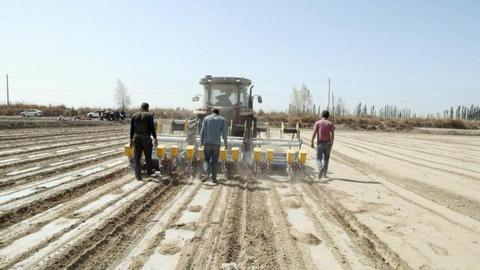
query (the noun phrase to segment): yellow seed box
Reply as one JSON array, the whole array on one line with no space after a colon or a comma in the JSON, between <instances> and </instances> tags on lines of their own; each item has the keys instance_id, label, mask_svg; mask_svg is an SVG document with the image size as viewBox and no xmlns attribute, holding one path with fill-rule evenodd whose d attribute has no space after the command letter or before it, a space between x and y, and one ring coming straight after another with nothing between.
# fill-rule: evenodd
<instances>
[{"instance_id":1,"label":"yellow seed box","mask_svg":"<svg viewBox=\"0 0 480 270\"><path fill-rule=\"evenodd\" d=\"M232 147L232 160L234 161L238 161L240 157L240 151L239 147Z\"/></svg>"},{"instance_id":2,"label":"yellow seed box","mask_svg":"<svg viewBox=\"0 0 480 270\"><path fill-rule=\"evenodd\" d=\"M161 159L165 158L166 150L166 146L164 145L158 145L156 149L156 153L158 158Z\"/></svg>"},{"instance_id":3,"label":"yellow seed box","mask_svg":"<svg viewBox=\"0 0 480 270\"><path fill-rule=\"evenodd\" d=\"M129 146L131 145L129 144L125 144L124 147L124 152L127 157L132 157L133 155L133 148Z\"/></svg>"},{"instance_id":4,"label":"yellow seed box","mask_svg":"<svg viewBox=\"0 0 480 270\"><path fill-rule=\"evenodd\" d=\"M299 153L299 161L301 164L305 164L307 159L307 152L303 150L302 149Z\"/></svg>"},{"instance_id":5,"label":"yellow seed box","mask_svg":"<svg viewBox=\"0 0 480 270\"><path fill-rule=\"evenodd\" d=\"M193 145L189 145L186 147L185 154L185 159L191 161L189 160L193 160L195 151L195 147Z\"/></svg>"},{"instance_id":6,"label":"yellow seed box","mask_svg":"<svg viewBox=\"0 0 480 270\"><path fill-rule=\"evenodd\" d=\"M170 158L173 159L177 158L179 154L179 146L177 145L173 145L172 147L171 145L170 152Z\"/></svg>"}]
</instances>

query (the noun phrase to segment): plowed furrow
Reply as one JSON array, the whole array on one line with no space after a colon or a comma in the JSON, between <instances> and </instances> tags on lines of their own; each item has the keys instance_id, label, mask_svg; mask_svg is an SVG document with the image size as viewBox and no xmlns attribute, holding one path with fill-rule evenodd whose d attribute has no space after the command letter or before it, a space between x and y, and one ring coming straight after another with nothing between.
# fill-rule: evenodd
<instances>
[{"instance_id":1,"label":"plowed furrow","mask_svg":"<svg viewBox=\"0 0 480 270\"><path fill-rule=\"evenodd\" d=\"M76 263L77 260L85 253L92 249L96 244L100 244L103 240L108 238L111 232L116 230L121 227L128 226L138 214L140 217L142 212L149 211L155 199L169 189L169 186L166 187L156 183L146 183L145 185L124 197L115 203L109 206L99 213L78 224L75 229L67 231L54 241L52 241L38 249L35 253L14 265L14 267L30 268L32 267L44 269L47 268L65 268ZM79 222L78 218L73 217L66 219L74 223Z\"/></svg>"},{"instance_id":2,"label":"plowed furrow","mask_svg":"<svg viewBox=\"0 0 480 270\"><path fill-rule=\"evenodd\" d=\"M63 143L45 144L35 146L26 148L9 148L9 150L5 150L0 152L0 157L2 157L1 161L5 158L13 155L17 156L21 154L31 154L39 151L48 150L50 153L54 149L69 147L81 145L87 145L84 147L88 147L88 144L97 144L103 142L115 142L120 145L121 143L127 141L128 136L116 136L114 137L101 138L89 140L72 141Z\"/></svg>"},{"instance_id":3,"label":"plowed furrow","mask_svg":"<svg viewBox=\"0 0 480 270\"><path fill-rule=\"evenodd\" d=\"M62 162L59 162L59 165L54 164L34 166L35 167L30 167L13 175L5 177L2 179L0 179L0 190L3 190L14 185L16 185L37 180L41 178L49 176L69 169L87 165L95 162L119 156L121 155L121 149L112 149L112 151L105 151L105 153L85 158L84 156L71 160L66 163Z\"/></svg>"},{"instance_id":4,"label":"plowed furrow","mask_svg":"<svg viewBox=\"0 0 480 270\"><path fill-rule=\"evenodd\" d=\"M12 148L12 144L17 148L29 147L38 145L42 145L50 143L53 141L56 143L61 143L73 141L83 140L102 139L106 137L119 136L121 137L128 133L124 131L119 132L117 131L114 131L106 133L102 133L100 137L99 134L93 133L89 133L89 132L81 134L63 135L59 135L53 138L44 138L46 139L39 138L29 139L25 139L21 141L15 141L14 143L6 141L0 141L0 151Z\"/></svg>"},{"instance_id":5,"label":"plowed furrow","mask_svg":"<svg viewBox=\"0 0 480 270\"><path fill-rule=\"evenodd\" d=\"M19 166L26 164L33 164L38 165L38 162L47 160L49 161L58 160L63 161L74 158L80 154L86 153L94 151L95 152L114 147L120 147L124 143L117 141L109 143L96 143L90 146L84 147L83 146L77 147L69 147L65 149L61 150L53 151L47 151L40 154L33 154L29 153L25 155L16 156L15 159L9 162L0 162L0 169L4 169L10 167L15 167L15 171L19 171Z\"/></svg>"},{"instance_id":6,"label":"plowed furrow","mask_svg":"<svg viewBox=\"0 0 480 270\"><path fill-rule=\"evenodd\" d=\"M115 127L105 128L92 127L88 128L78 128L81 130L76 130L77 128L71 128L56 130L58 129L52 129L55 131L49 132L38 132L38 130L45 130L43 129L28 129L12 134L0 134L0 141L15 141L28 139L35 138L50 138L54 139L58 137L58 136L67 135L81 134L90 133L102 134L107 133L114 131L123 131L127 130L126 127Z\"/></svg>"},{"instance_id":7,"label":"plowed furrow","mask_svg":"<svg viewBox=\"0 0 480 270\"><path fill-rule=\"evenodd\" d=\"M71 250L68 256L73 258L66 262L62 258L61 263L56 262L52 264L64 266L68 269L106 269L117 260L118 260L125 250L144 232L145 224L151 222L156 213L183 188L181 184L176 184L164 189L160 185L151 192L146 194L142 199L127 209L124 217L112 220L103 228L85 242L85 244L80 244L83 250ZM91 246L86 246L89 242Z\"/></svg>"},{"instance_id":8,"label":"plowed furrow","mask_svg":"<svg viewBox=\"0 0 480 270\"><path fill-rule=\"evenodd\" d=\"M124 176L104 185L98 187L78 197L74 196L71 200L59 204L53 207L49 207L48 210L43 211L33 216L15 224L15 226L8 227L0 231L0 233L3 237L0 248L8 245L15 240L29 234L39 230L43 226L57 219L68 215L75 211L84 207L100 198L105 197L111 198L111 192L115 196L123 191L128 189L130 191L135 190L137 187L132 180L130 176ZM109 201L109 204L115 202L121 197L119 196ZM130 189L128 186L134 186Z\"/></svg>"},{"instance_id":9,"label":"plowed furrow","mask_svg":"<svg viewBox=\"0 0 480 270\"><path fill-rule=\"evenodd\" d=\"M0 205L0 228L4 228L10 225L53 207L61 203L71 200L72 198L80 195L106 183L125 173L128 166L126 165L119 165L114 168L105 167L101 172L81 178L73 179L69 181L38 192L34 194L16 199Z\"/></svg>"},{"instance_id":10,"label":"plowed furrow","mask_svg":"<svg viewBox=\"0 0 480 270\"><path fill-rule=\"evenodd\" d=\"M430 159L422 158L417 155L413 156L408 154L390 149L384 151L382 148L376 147L373 145L368 144L364 146L350 140L340 139L339 141L347 146L363 150L371 154L372 153L380 155L391 159L395 161L401 161L406 162L410 164L417 165L421 164L421 166L435 170L440 171L447 173L459 175L470 178L474 179L479 180L480 171L476 170L472 170L465 168L461 168L446 163L433 161ZM468 174L464 172L469 172Z\"/></svg>"}]
</instances>

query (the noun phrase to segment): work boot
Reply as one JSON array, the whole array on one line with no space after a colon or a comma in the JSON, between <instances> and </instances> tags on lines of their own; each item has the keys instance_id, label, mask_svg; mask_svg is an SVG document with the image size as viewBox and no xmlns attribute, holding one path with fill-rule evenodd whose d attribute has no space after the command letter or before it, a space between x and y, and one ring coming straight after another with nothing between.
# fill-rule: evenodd
<instances>
[{"instance_id":1,"label":"work boot","mask_svg":"<svg viewBox=\"0 0 480 270\"><path fill-rule=\"evenodd\" d=\"M323 168L321 169L320 170L318 176L319 179L322 179L323 176L324 178L325 172Z\"/></svg>"},{"instance_id":2,"label":"work boot","mask_svg":"<svg viewBox=\"0 0 480 270\"><path fill-rule=\"evenodd\" d=\"M201 182L204 182L208 180L209 178L209 176L207 175L205 175L201 177Z\"/></svg>"},{"instance_id":3,"label":"work boot","mask_svg":"<svg viewBox=\"0 0 480 270\"><path fill-rule=\"evenodd\" d=\"M212 183L214 184L218 184L218 183L217 179L212 179Z\"/></svg>"}]
</instances>

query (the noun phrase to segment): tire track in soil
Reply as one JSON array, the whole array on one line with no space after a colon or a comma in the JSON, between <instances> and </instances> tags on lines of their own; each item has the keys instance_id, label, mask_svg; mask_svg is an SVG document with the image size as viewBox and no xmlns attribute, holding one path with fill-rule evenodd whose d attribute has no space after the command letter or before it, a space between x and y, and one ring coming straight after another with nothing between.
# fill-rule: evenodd
<instances>
[{"instance_id":1,"label":"tire track in soil","mask_svg":"<svg viewBox=\"0 0 480 270\"><path fill-rule=\"evenodd\" d=\"M368 175L372 174L380 177L402 188L413 192L422 197L451 209L478 221L480 221L480 201L472 199L466 197L426 183L418 181L414 179L405 177L399 177L381 169L378 169L365 162L351 158L337 151L335 151L332 158L343 163L348 166L353 166L355 169Z\"/></svg>"},{"instance_id":2,"label":"tire track in soil","mask_svg":"<svg viewBox=\"0 0 480 270\"><path fill-rule=\"evenodd\" d=\"M278 256L282 259L280 264L282 269L313 269L313 265L311 263L304 260L304 255L290 232L290 225L287 219L287 215L284 209L281 205L280 195L276 192L272 181L268 181L268 186L267 184L268 192L266 206L269 212L275 234L275 242L278 249Z\"/></svg>"},{"instance_id":3,"label":"tire track in soil","mask_svg":"<svg viewBox=\"0 0 480 270\"><path fill-rule=\"evenodd\" d=\"M202 183L199 181L195 183L195 179L190 178L190 182L186 183L184 188L157 213L155 215L153 220L145 225L143 229L144 233L138 236L136 240L132 242L129 248L124 251L113 264L108 267L108 269L139 269L144 266L148 259L155 253L155 249L161 245L167 230L174 228L175 223L182 215L185 211L189 211L188 206L192 201L202 187Z\"/></svg>"},{"instance_id":4,"label":"tire track in soil","mask_svg":"<svg viewBox=\"0 0 480 270\"><path fill-rule=\"evenodd\" d=\"M290 189L300 203L298 206L304 208L307 213L307 215L312 221L321 238L326 244L329 250L342 265L343 269L350 269L367 268L367 266L358 263L354 260L370 260L367 262L363 262L369 265L373 265L372 261L376 261L375 269L388 269L385 264L379 263L378 259L371 257L372 253L364 253L365 258L360 258L359 251L362 250L357 243L354 243L350 237L349 242L355 245L355 248L347 245L342 246L343 235L340 232L331 230L327 230L327 226L335 226L345 232L345 228L338 226L338 223L332 224L332 220L335 220L330 216L326 217L325 215L326 211L317 204L312 205L310 203L312 199L304 190L298 190L296 185L301 185L305 179L301 179L302 182L289 182ZM315 207L317 211L323 209L322 216L311 208Z\"/></svg>"},{"instance_id":5,"label":"tire track in soil","mask_svg":"<svg viewBox=\"0 0 480 270\"><path fill-rule=\"evenodd\" d=\"M265 207L266 203L266 188L256 180L251 178L247 183L247 189L244 193L243 203L244 205L242 217L243 228L240 238L241 249L238 256L238 264L241 269L285 269L286 265L279 266L282 262L277 255L279 252L275 243L275 235L272 229L273 225L270 214Z\"/></svg>"},{"instance_id":6,"label":"tire track in soil","mask_svg":"<svg viewBox=\"0 0 480 270\"><path fill-rule=\"evenodd\" d=\"M140 233L145 224L155 215L162 206L175 196L175 194L181 190L183 184L172 180L167 186L157 184L152 190L147 192L140 198L136 200L128 207L111 219L103 226L68 248L63 254L63 256L58 256L48 261L44 268L83 269L105 269L115 261L117 255L127 248L135 239Z\"/></svg>"},{"instance_id":7,"label":"tire track in soil","mask_svg":"<svg viewBox=\"0 0 480 270\"><path fill-rule=\"evenodd\" d=\"M356 245L361 248L365 255L374 261L377 265L378 269L411 269L411 267L404 261L379 238L368 227L364 225L349 211L342 206L332 197L325 191L316 185L311 183L305 183L302 188L311 199L316 202L317 206L325 210L336 220L341 224L344 229L353 240Z\"/></svg>"},{"instance_id":8,"label":"tire track in soil","mask_svg":"<svg viewBox=\"0 0 480 270\"><path fill-rule=\"evenodd\" d=\"M227 204L227 207L224 219L216 247L213 252L213 258L211 267L215 269L221 269L223 263L236 263L241 249L240 239L240 235L242 228L242 214L244 210L244 195L247 183L242 180L237 187L233 187L233 191L231 195L231 198Z\"/></svg>"},{"instance_id":9,"label":"tire track in soil","mask_svg":"<svg viewBox=\"0 0 480 270\"><path fill-rule=\"evenodd\" d=\"M187 242L185 246L180 253L180 259L178 262L176 269L205 269L205 265L209 265L212 252L214 252L217 241L216 233L222 226L228 203L228 201L231 197L232 188L230 185L231 181L221 183L219 187L216 188L210 200L206 206L207 211L203 214L199 220L195 225L195 235L191 240ZM181 212L179 215L174 218L174 221L180 218Z\"/></svg>"},{"instance_id":10,"label":"tire track in soil","mask_svg":"<svg viewBox=\"0 0 480 270\"><path fill-rule=\"evenodd\" d=\"M312 190L313 189L321 189L321 187L317 187L318 182L316 182L312 179L299 183L303 196L308 197L309 204L312 206L307 206L306 199L302 199L303 203L310 213L311 217L317 220L321 224L323 219L315 218L315 215L312 211L311 207L315 207L322 210L322 214L327 216L326 218L340 228L347 234L349 239L356 249L354 252L361 252L369 260L368 264L374 269L393 269L393 268L382 255L383 253L377 251L374 247L370 240L366 239L365 236L360 235L358 231L352 229L345 217L337 214L330 206L333 203L327 203L326 200L332 200L332 198L321 197L325 192L320 193ZM342 248L341 253L341 258L344 260L351 260L355 258L344 256L344 254L352 252ZM329 241L329 245L335 249L339 249L338 248L339 242ZM361 267L354 267L355 262L351 262L351 269L358 269Z\"/></svg>"},{"instance_id":11,"label":"tire track in soil","mask_svg":"<svg viewBox=\"0 0 480 270\"><path fill-rule=\"evenodd\" d=\"M242 199L243 199L242 190L242 186L246 185L245 181L241 180L237 181L230 180L225 183L227 196L222 197L227 200L224 208L216 224L212 224L211 215L205 218L206 223L200 222L201 237L195 236L192 241L196 247L202 251L198 254L192 255L197 251L189 248L187 252L189 260L184 261L180 263L177 269L220 269L222 264L228 262L235 262L240 246L238 237L241 229ZM222 196L218 196L215 201L216 201ZM215 207L215 203L211 207Z\"/></svg>"},{"instance_id":12,"label":"tire track in soil","mask_svg":"<svg viewBox=\"0 0 480 270\"><path fill-rule=\"evenodd\" d=\"M297 181L286 177L281 177L276 176L267 178L271 183L272 190L280 200L279 205L286 214L286 221L289 225L289 230L288 232L295 242L297 247L301 252L305 264L308 269L352 269L350 265L345 259L343 255L339 252L330 236L326 234L325 230L320 221L316 219L312 212L302 198L302 194L298 193L293 186L292 181ZM315 259L321 256L322 260Z\"/></svg>"}]
</instances>

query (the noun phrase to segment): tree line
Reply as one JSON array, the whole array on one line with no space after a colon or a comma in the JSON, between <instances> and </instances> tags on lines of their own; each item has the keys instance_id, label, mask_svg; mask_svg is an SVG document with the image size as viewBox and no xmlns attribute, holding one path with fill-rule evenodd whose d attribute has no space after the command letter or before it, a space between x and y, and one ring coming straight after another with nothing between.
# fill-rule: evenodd
<instances>
[{"instance_id":1,"label":"tree line","mask_svg":"<svg viewBox=\"0 0 480 270\"><path fill-rule=\"evenodd\" d=\"M285 111L286 113L295 115L312 113L321 116L321 111L327 109L336 116L374 117L393 119L398 119L415 118L418 116L411 109L404 107L398 107L395 105L385 105L381 107L375 107L375 105L368 106L367 104L360 102L351 109L347 107L345 101L341 98L334 99L332 94L330 107L327 106L323 108L313 103L313 96L309 88L304 84L299 88L293 86L291 97L291 101L288 107ZM472 105L470 106L452 106L448 109L444 110L443 115L441 113L433 114L428 114L425 118L474 120L479 121L480 119L480 105Z\"/></svg>"},{"instance_id":2,"label":"tree line","mask_svg":"<svg viewBox=\"0 0 480 270\"><path fill-rule=\"evenodd\" d=\"M455 109L454 106L451 106L450 109L445 109L443 115L444 118L454 119L473 120L480 120L480 106L471 104L473 105L469 106L457 106Z\"/></svg>"}]
</instances>

